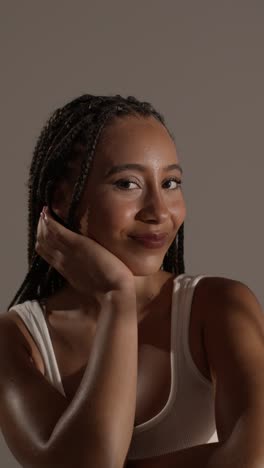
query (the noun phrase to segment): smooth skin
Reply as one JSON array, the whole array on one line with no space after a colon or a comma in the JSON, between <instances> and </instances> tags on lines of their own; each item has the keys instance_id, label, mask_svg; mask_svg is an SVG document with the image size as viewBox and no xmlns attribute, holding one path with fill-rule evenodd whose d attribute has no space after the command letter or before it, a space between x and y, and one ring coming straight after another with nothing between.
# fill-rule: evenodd
<instances>
[{"instance_id":1,"label":"smooth skin","mask_svg":"<svg viewBox=\"0 0 264 468\"><path fill-rule=\"evenodd\" d=\"M219 444L210 444L183 450L165 456L152 458L151 467L198 467L219 468L223 466L233 468L243 467L248 468L262 468L264 452L263 447L263 392L264 382L262 369L264 365L264 329L263 312L253 292L243 283L225 278L215 278L201 282L199 290L199 302L204 305L203 326L205 345L215 392L215 400L216 422ZM144 462L127 462L127 466L140 468L146 466ZM52 222L54 229L65 230Z\"/></svg>"},{"instance_id":2,"label":"smooth skin","mask_svg":"<svg viewBox=\"0 0 264 468\"><path fill-rule=\"evenodd\" d=\"M162 285L172 276L160 269L164 257L186 216L186 207L181 186L169 178L183 179L181 173L177 168L166 172L165 167L171 164L180 163L175 145L165 127L153 117L146 118L131 116L124 118L117 118L104 129L97 147L93 165L78 211L79 230L83 235L95 240L111 252L123 262L133 274L136 292L138 321L146 314L146 308L160 292ZM56 214L66 221L74 183L80 168L80 160L75 163L71 162L74 178L59 184L55 192L52 207ZM48 299L47 305L56 310L58 303L60 310L72 303L73 314L86 312L78 306L81 301L78 292L71 285ZM159 250L152 250L143 248L128 236L155 230L168 232L167 243ZM145 167L144 173L134 169L126 170L109 177L105 176L112 167L120 164L139 164Z\"/></svg>"},{"instance_id":3,"label":"smooth skin","mask_svg":"<svg viewBox=\"0 0 264 468\"><path fill-rule=\"evenodd\" d=\"M182 191L169 188L175 182L165 184L165 180L173 175L180 178L181 174L175 170L172 174L164 174L163 167L178 161L175 146L164 127L152 118L143 119L133 117L114 123L105 132L101 144L105 141L107 150L98 147L94 164L80 208L80 224L83 234L91 237L115 255L132 272L137 302L137 316L139 320L148 308L150 313L152 296L158 295L161 284L167 274L160 270L163 258L185 217L186 211ZM177 452L163 459L164 466L182 468L221 468L262 468L264 464L264 407L263 403L264 385L264 327L263 314L259 303L253 292L241 282L217 277L203 280L199 289L199 303L204 306L202 318L205 347L215 391L216 423L220 444L206 444ZM168 244L158 251L145 251L133 243L127 236L153 228L165 229L169 233ZM50 299L50 305L60 305L61 314L79 313L82 318L90 310L84 305L80 306L83 295L72 286L70 286ZM134 162L146 166L146 173L133 170L104 179L103 174L107 166ZM53 207L62 218L67 214L66 196L70 194L69 185L65 184L59 188ZM13 365L19 361L15 345L18 341L18 335L7 326L4 317L0 328L1 338L12 336L14 345L12 349ZM11 362L6 347L2 345L0 388L6 392L7 372L2 371L5 362ZM132 189L123 191L115 185L121 177L133 180ZM54 391L54 399L50 392L50 399L57 403L58 413L62 411L64 403ZM65 251L64 268L70 263L70 254ZM162 466L158 456L151 466ZM14 397L21 390L12 384ZM31 418L43 417L37 411ZM32 394L29 401L25 400L29 412ZM72 311L67 310L68 300L72 305ZM1 407L1 418L5 417L5 410ZM16 443L12 435L11 445ZM88 228L86 222L89 209ZM31 422L28 417L29 431ZM8 428L8 419L4 425Z\"/></svg>"},{"instance_id":4,"label":"smooth skin","mask_svg":"<svg viewBox=\"0 0 264 468\"><path fill-rule=\"evenodd\" d=\"M94 240L103 248L116 257L117 277L122 271L122 285L119 296L113 293L114 299L109 305L111 316L115 313L117 317L112 324L104 313L95 340L93 358L96 362L98 354L109 356L110 345L116 349L116 358L112 368L103 357L97 373L108 392L103 402L98 401L105 426L104 434L108 437L113 433L112 439L117 446L113 460L123 464L133 428L137 357L136 334L136 323L147 313L152 312L151 304L160 293L162 286L172 275L160 270L163 258L184 219L185 207L182 195L177 182L166 179L176 175L165 173L163 167L178 162L175 146L163 126L153 119L140 119L126 120L126 126L120 120L105 130L101 143L98 147L94 165L78 212L82 234L86 237L86 248ZM84 440L73 427L80 427L79 416L84 419L84 426L91 424L84 410L93 389L87 393L84 383L74 401L74 408L78 407L77 417L71 427L70 423L73 412L67 400L52 387L34 366L34 358L28 342L10 318L10 312L1 315L0 331L1 337L0 388L1 396L0 414L2 431L11 450L23 466L55 466L59 462L72 463L68 453L63 457L62 447L74 446L77 454L82 455ZM68 328L75 327L77 322L86 330L94 310L90 309L97 291L83 299L83 292L77 287L74 272L79 276L79 269L70 270L69 286L46 300L47 309L53 311L49 318L53 324L66 319ZM141 233L154 228L168 232L167 245L156 251L145 250L127 236ZM52 208L62 217L66 218L73 182L70 178L57 187ZM123 163L143 163L147 172L128 172L105 178L103 168L108 170L110 165ZM90 261L91 252L98 261L97 249L92 249L88 254L88 259L76 252L76 239L70 231L72 243L61 264L67 269L67 264L72 262L73 251L83 263ZM91 453L95 451L98 433L94 431L89 438L85 431L85 447L91 462ZM117 188L117 180L129 175L133 180L133 191ZM102 443L101 437L100 447L96 452L112 460L112 450L108 441L104 443L104 451L100 450ZM112 413L116 415L118 410L121 415L116 420L123 420L122 433L115 437L121 427L114 429ZM126 285L130 270L133 276L133 287L124 286L124 276ZM53 431L56 421L66 437L58 436L59 430ZM46 246L36 246L45 258L49 237ZM93 406L100 398L100 392L94 392ZM54 267L61 259L61 252L57 249L58 258L54 257ZM127 364L124 369L123 353L125 342ZM107 143L108 152L102 152L103 141ZM111 149L107 139L110 135L114 143ZM83 380L92 381L89 371ZM87 216L89 208L89 222L87 228ZM108 405L111 412L103 410ZM118 394L118 408L115 400ZM122 398L127 400L121 405ZM107 273L106 280L111 279ZM118 150L116 140L120 145ZM131 291L136 298L132 298Z\"/></svg>"}]
</instances>

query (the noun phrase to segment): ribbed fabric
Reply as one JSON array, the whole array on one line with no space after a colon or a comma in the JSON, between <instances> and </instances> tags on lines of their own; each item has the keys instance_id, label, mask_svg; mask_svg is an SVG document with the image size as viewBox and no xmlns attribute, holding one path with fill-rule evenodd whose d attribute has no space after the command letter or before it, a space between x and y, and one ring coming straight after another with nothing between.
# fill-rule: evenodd
<instances>
[{"instance_id":1,"label":"ribbed fabric","mask_svg":"<svg viewBox=\"0 0 264 468\"><path fill-rule=\"evenodd\" d=\"M201 374L192 359L189 347L189 325L192 300L195 287L200 279L209 275L200 275L192 276L185 273L175 278L172 298L171 331L171 350L170 354L171 364L171 387L168 400L161 412L145 423L135 426L128 454L128 460L144 459L162 455L193 446L217 441L214 410L214 396L212 383Z\"/></svg>"},{"instance_id":2,"label":"ribbed fabric","mask_svg":"<svg viewBox=\"0 0 264 468\"><path fill-rule=\"evenodd\" d=\"M169 397L165 406L156 416L142 424L135 426L128 454L128 460L144 459L172 452L193 446L217 441L214 410L214 395L212 383L201 374L192 359L189 347L189 325L192 300L195 287L200 279L209 275L194 275L182 274L174 279L172 302L171 327L171 349L170 353L171 371L171 387ZM50 383L65 395L56 359L47 326L41 306L36 299L12 306L10 310L16 310L31 333L42 355L46 371L46 376Z\"/></svg>"},{"instance_id":3,"label":"ribbed fabric","mask_svg":"<svg viewBox=\"0 0 264 468\"><path fill-rule=\"evenodd\" d=\"M24 322L27 328L31 334L43 358L45 369L45 376L52 385L66 397L63 387L60 374L48 329L41 306L37 300L33 300L31 301L26 301L23 303L13 306L8 310L15 310Z\"/></svg>"}]
</instances>

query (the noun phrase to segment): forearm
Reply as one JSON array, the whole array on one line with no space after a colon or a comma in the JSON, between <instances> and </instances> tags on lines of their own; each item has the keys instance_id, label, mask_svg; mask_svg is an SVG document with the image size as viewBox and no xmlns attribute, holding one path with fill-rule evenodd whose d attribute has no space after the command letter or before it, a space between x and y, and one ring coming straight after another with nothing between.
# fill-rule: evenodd
<instances>
[{"instance_id":1,"label":"forearm","mask_svg":"<svg viewBox=\"0 0 264 468\"><path fill-rule=\"evenodd\" d=\"M152 468L160 468L161 466L165 468L264 468L264 418L260 415L264 413L259 409L255 408L244 412L236 424L229 438L224 442L217 442L206 444L197 445L168 454L162 455L148 459L148 465ZM144 460L136 463L128 460L124 468L134 468L135 465L138 468L144 468Z\"/></svg>"},{"instance_id":2,"label":"forearm","mask_svg":"<svg viewBox=\"0 0 264 468\"><path fill-rule=\"evenodd\" d=\"M167 468L207 468L208 461L216 451L220 445L219 442L214 442L216 443L205 444L194 446L180 450L174 452L153 457L146 460L144 459L139 461L127 460L123 468L143 468L147 466L151 468L158 468L162 467ZM221 468L226 468L222 466Z\"/></svg>"},{"instance_id":3,"label":"forearm","mask_svg":"<svg viewBox=\"0 0 264 468\"><path fill-rule=\"evenodd\" d=\"M168 455L168 463L164 463L164 467L169 468L264 468L264 418L260 417L263 412L259 409L255 408L247 411L240 417L228 439L224 442L218 442L196 446L175 452L174 454Z\"/></svg>"},{"instance_id":4,"label":"forearm","mask_svg":"<svg viewBox=\"0 0 264 468\"><path fill-rule=\"evenodd\" d=\"M165 468L207 468L208 462L213 455L219 447L219 442L214 442L216 443L204 444L194 446L187 448L171 453L154 457L148 460L150 468L160 468L161 466ZM130 462L128 461L124 468L134 468L134 462L132 461ZM142 468L144 468L144 460L142 460ZM141 468L141 464L137 465L136 464L137 468Z\"/></svg>"},{"instance_id":5,"label":"forearm","mask_svg":"<svg viewBox=\"0 0 264 468\"><path fill-rule=\"evenodd\" d=\"M91 460L91 451L101 454L104 449L107 456L118 463L125 459L132 435L135 413L137 377L137 324L136 299L134 294L123 292L112 294L111 300L106 301L98 319L96 334L88 364L79 387L67 410L63 413L54 430L49 441L49 446L56 452L70 447L74 450L87 451L87 461Z\"/></svg>"},{"instance_id":6,"label":"forearm","mask_svg":"<svg viewBox=\"0 0 264 468\"><path fill-rule=\"evenodd\" d=\"M264 420L263 403L258 407L250 408L243 413L235 425L231 434L226 441L220 445L211 458L208 464L205 468L264 468Z\"/></svg>"}]
</instances>

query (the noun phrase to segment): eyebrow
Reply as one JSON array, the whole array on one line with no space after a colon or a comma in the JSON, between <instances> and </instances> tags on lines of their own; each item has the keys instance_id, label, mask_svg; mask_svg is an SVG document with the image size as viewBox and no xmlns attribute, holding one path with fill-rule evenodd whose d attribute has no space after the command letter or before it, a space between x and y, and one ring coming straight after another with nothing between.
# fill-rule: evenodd
<instances>
[{"instance_id":1,"label":"eyebrow","mask_svg":"<svg viewBox=\"0 0 264 468\"><path fill-rule=\"evenodd\" d=\"M105 177L108 177L114 174L124 171L128 169L132 169L137 170L141 172L146 172L146 167L140 164L133 163L135 164L127 164L117 165L113 166L106 172ZM179 170L183 175L183 170L181 166L179 164L175 163L174 163L163 168L164 171L169 171L175 169Z\"/></svg>"}]
</instances>

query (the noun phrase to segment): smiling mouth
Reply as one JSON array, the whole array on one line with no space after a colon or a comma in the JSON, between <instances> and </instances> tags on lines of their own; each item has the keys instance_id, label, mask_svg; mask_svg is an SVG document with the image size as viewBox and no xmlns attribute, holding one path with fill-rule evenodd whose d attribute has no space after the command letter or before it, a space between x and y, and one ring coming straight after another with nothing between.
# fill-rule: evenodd
<instances>
[{"instance_id":1,"label":"smiling mouth","mask_svg":"<svg viewBox=\"0 0 264 468\"><path fill-rule=\"evenodd\" d=\"M167 243L167 239L165 238L158 240L144 238L134 237L130 237L132 240L136 242L140 245L146 248L155 249L161 248L162 247Z\"/></svg>"}]
</instances>

